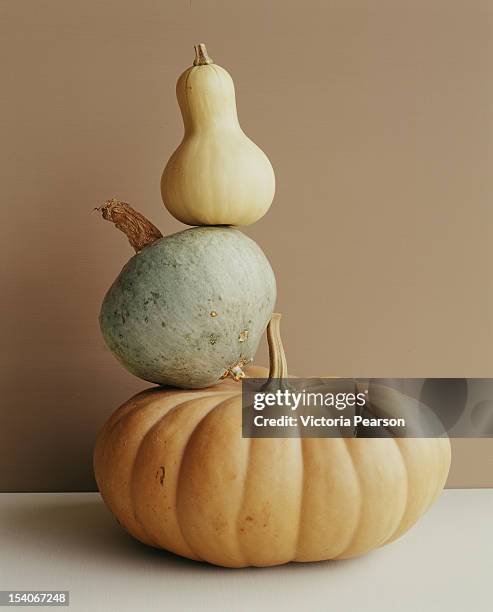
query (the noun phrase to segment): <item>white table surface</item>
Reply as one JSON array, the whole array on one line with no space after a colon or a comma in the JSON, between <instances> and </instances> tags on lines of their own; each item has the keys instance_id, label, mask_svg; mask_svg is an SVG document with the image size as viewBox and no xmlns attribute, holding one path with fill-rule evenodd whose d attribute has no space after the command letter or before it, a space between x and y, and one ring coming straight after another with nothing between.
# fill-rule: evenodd
<instances>
[{"instance_id":1,"label":"white table surface","mask_svg":"<svg viewBox=\"0 0 493 612\"><path fill-rule=\"evenodd\" d=\"M144 546L125 534L113 519L96 493L0 493L0 590L70 590L70 608L57 608L87 612L96 611L208 610L221 611L279 610L391 612L421 611L478 612L493 610L493 490L446 490L433 508L399 541L360 558L345 561L290 565L273 568L230 570L190 561Z\"/></svg>"}]
</instances>

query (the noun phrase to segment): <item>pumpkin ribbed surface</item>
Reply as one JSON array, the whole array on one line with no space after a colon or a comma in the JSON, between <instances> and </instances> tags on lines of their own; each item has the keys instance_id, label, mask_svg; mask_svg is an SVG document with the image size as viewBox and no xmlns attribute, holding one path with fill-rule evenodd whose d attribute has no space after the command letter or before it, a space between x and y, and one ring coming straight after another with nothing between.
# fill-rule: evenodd
<instances>
[{"instance_id":1,"label":"pumpkin ribbed surface","mask_svg":"<svg viewBox=\"0 0 493 612\"><path fill-rule=\"evenodd\" d=\"M264 566L296 561L313 561L359 555L399 537L422 515L442 490L450 464L450 445L447 438L377 439L312 438L246 439L241 436L241 395L227 382L219 387L196 391L153 389L139 394L120 407L110 418L99 435L95 452L96 479L105 502L125 529L142 542L191 558L229 567Z\"/></svg>"}]
</instances>

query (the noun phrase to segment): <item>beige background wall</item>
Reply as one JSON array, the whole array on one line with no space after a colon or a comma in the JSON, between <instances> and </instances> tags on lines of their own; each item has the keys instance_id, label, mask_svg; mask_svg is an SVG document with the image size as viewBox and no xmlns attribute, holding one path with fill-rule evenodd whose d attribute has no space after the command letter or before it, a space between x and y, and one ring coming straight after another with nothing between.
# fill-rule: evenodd
<instances>
[{"instance_id":1,"label":"beige background wall","mask_svg":"<svg viewBox=\"0 0 493 612\"><path fill-rule=\"evenodd\" d=\"M91 454L95 433L115 406L147 385L124 372L104 346L97 325L99 302L131 252L124 238L91 210L113 194L136 205L167 233L181 229L160 204L159 180L163 165L180 140L182 128L174 91L176 77L192 62L194 42L205 41L213 58L230 71L236 82L240 119L246 132L270 155L279 185L274 204L266 218L246 231L264 248L277 274L285 340L292 372L308 375L431 377L493 376L491 353L493 330L491 269L493 104L493 4L477 0L202 1L58 0L0 0L2 79L0 98L2 192L1 287L1 363L0 490L92 490ZM457 443L449 486L493 486L493 444L468 440Z\"/></svg>"}]
</instances>

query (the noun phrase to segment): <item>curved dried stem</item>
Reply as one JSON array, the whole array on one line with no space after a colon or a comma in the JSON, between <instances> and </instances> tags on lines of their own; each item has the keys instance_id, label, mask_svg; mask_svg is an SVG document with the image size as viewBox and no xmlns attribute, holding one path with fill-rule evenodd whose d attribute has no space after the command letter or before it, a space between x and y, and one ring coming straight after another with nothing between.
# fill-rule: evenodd
<instances>
[{"instance_id":1,"label":"curved dried stem","mask_svg":"<svg viewBox=\"0 0 493 612\"><path fill-rule=\"evenodd\" d=\"M104 205L95 209L101 212L104 219L112 222L121 231L126 235L131 245L137 253L157 240L162 237L161 232L145 217L126 203L115 199L107 200Z\"/></svg>"}]
</instances>

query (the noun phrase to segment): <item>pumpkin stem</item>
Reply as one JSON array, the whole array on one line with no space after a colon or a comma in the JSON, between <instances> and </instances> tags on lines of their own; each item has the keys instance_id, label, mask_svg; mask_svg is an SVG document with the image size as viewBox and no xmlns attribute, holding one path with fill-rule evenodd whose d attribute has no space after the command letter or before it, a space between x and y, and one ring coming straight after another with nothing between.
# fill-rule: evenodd
<instances>
[{"instance_id":1,"label":"pumpkin stem","mask_svg":"<svg viewBox=\"0 0 493 612\"><path fill-rule=\"evenodd\" d=\"M193 64L195 66L206 65L214 63L212 59L208 55L206 47L204 43L200 43L194 46L195 52L195 58Z\"/></svg>"},{"instance_id":2,"label":"pumpkin stem","mask_svg":"<svg viewBox=\"0 0 493 612\"><path fill-rule=\"evenodd\" d=\"M131 245L137 253L160 238L162 238L161 232L147 219L128 204L115 199L111 199L106 201L104 205L95 209L101 212L104 219L110 221L115 224L116 228L123 232L127 237Z\"/></svg>"},{"instance_id":3,"label":"pumpkin stem","mask_svg":"<svg viewBox=\"0 0 493 612\"><path fill-rule=\"evenodd\" d=\"M280 326L281 314L277 313L273 313L267 328L267 338L269 350L270 369L269 374L269 379L287 379L288 377L287 363L285 354L280 333Z\"/></svg>"}]
</instances>

